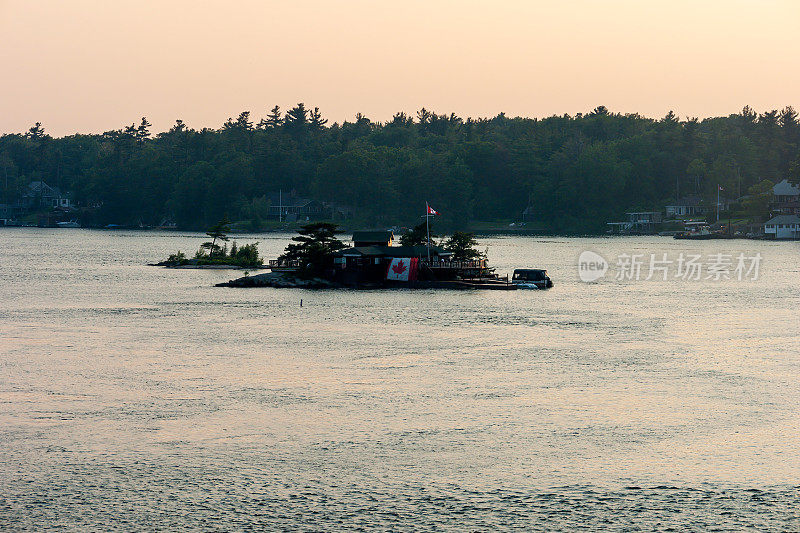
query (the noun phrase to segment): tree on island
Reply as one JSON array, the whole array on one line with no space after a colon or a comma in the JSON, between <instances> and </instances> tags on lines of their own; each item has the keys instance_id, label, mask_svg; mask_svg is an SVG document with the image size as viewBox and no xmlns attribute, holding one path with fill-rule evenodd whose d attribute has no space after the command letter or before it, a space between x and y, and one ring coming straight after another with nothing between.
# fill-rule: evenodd
<instances>
[{"instance_id":1,"label":"tree on island","mask_svg":"<svg viewBox=\"0 0 800 533\"><path fill-rule=\"evenodd\" d=\"M201 245L201 249L209 249L209 257L222 254L222 249L220 245L216 244L217 240L224 241L228 241L229 237L227 235L230 231L230 221L225 217L209 229L205 234L212 238L212 241L206 242Z\"/></svg>"},{"instance_id":2,"label":"tree on island","mask_svg":"<svg viewBox=\"0 0 800 533\"><path fill-rule=\"evenodd\" d=\"M473 233L465 232L454 232L448 240L444 244L445 249L453 253L453 260L458 261L469 261L483 258L485 255L475 248L478 244Z\"/></svg>"},{"instance_id":3,"label":"tree on island","mask_svg":"<svg viewBox=\"0 0 800 533\"><path fill-rule=\"evenodd\" d=\"M288 245L283 253L278 259L282 261L299 261L301 266L301 274L308 276L320 276L328 264L332 254L347 246L335 236L341 232L336 224L320 222L305 225L298 231L299 235L291 239L295 242Z\"/></svg>"},{"instance_id":4,"label":"tree on island","mask_svg":"<svg viewBox=\"0 0 800 533\"><path fill-rule=\"evenodd\" d=\"M404 246L426 246L428 243L428 227L425 221L411 228L411 229L401 236L400 240L400 244ZM430 234L430 245L433 246L435 245L434 239L438 236L432 232Z\"/></svg>"}]
</instances>

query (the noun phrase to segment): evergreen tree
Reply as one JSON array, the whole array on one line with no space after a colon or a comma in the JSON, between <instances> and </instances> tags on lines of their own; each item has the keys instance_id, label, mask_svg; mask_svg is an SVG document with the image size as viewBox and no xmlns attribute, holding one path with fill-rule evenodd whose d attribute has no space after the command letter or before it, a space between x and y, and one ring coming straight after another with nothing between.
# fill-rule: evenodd
<instances>
[{"instance_id":1,"label":"evergreen tree","mask_svg":"<svg viewBox=\"0 0 800 533\"><path fill-rule=\"evenodd\" d=\"M271 110L266 119L265 124L266 128L274 129L279 127L283 125L284 121L279 106L275 105Z\"/></svg>"},{"instance_id":2,"label":"evergreen tree","mask_svg":"<svg viewBox=\"0 0 800 533\"><path fill-rule=\"evenodd\" d=\"M34 126L30 128L26 134L26 137L30 139L37 140L44 138L46 136L45 131L43 127L41 122L36 122Z\"/></svg>"},{"instance_id":3,"label":"evergreen tree","mask_svg":"<svg viewBox=\"0 0 800 533\"><path fill-rule=\"evenodd\" d=\"M444 244L444 248L453 253L453 260L458 261L468 261L482 258L484 255L475 248L479 244L472 233L458 231L453 233L449 239Z\"/></svg>"},{"instance_id":4,"label":"evergreen tree","mask_svg":"<svg viewBox=\"0 0 800 533\"><path fill-rule=\"evenodd\" d=\"M423 222L410 229L400 237L400 244L404 246L426 246L429 244L434 247L435 244L435 240L438 236L432 231L428 235L429 227L426 222ZM430 236L430 242L428 239Z\"/></svg>"},{"instance_id":5,"label":"evergreen tree","mask_svg":"<svg viewBox=\"0 0 800 533\"><path fill-rule=\"evenodd\" d=\"M147 117L142 117L140 125L136 129L136 131L134 135L137 141L141 143L150 138L150 134L149 127L153 125L145 118Z\"/></svg>"},{"instance_id":6,"label":"evergreen tree","mask_svg":"<svg viewBox=\"0 0 800 533\"><path fill-rule=\"evenodd\" d=\"M331 261L332 254L346 246L335 236L340 233L337 225L329 223L320 222L305 225L298 231L299 235L292 238L293 242L286 247L285 253L280 256L278 260L291 261L299 261L301 265L301 271L306 275L320 275Z\"/></svg>"},{"instance_id":7,"label":"evergreen tree","mask_svg":"<svg viewBox=\"0 0 800 533\"><path fill-rule=\"evenodd\" d=\"M328 121L327 119L323 119L318 107L314 107L314 109L310 112L310 116L309 120L310 126L313 131L317 131L321 130Z\"/></svg>"},{"instance_id":8,"label":"evergreen tree","mask_svg":"<svg viewBox=\"0 0 800 533\"><path fill-rule=\"evenodd\" d=\"M229 240L228 234L230 231L230 223L226 216L218 222L208 230L205 234L212 238L212 241L201 244L201 248L209 249L209 256L221 255L221 247L217 243L218 240L224 242Z\"/></svg>"}]
</instances>

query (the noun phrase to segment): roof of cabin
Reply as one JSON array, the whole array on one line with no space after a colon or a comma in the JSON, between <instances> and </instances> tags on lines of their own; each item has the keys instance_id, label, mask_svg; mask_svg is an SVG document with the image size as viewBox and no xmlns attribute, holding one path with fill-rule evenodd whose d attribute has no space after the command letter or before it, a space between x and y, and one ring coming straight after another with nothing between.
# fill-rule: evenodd
<instances>
[{"instance_id":1,"label":"roof of cabin","mask_svg":"<svg viewBox=\"0 0 800 533\"><path fill-rule=\"evenodd\" d=\"M409 258L418 257L426 257L429 249L423 245L418 246L366 246L345 248L338 251L333 255L338 256L390 257L405 257ZM452 255L452 253L438 246L431 246L430 250L432 255L441 256Z\"/></svg>"},{"instance_id":2,"label":"roof of cabin","mask_svg":"<svg viewBox=\"0 0 800 533\"><path fill-rule=\"evenodd\" d=\"M393 239L393 232L384 230L367 230L365 231L353 231L352 241L356 242L364 242L387 243Z\"/></svg>"},{"instance_id":3,"label":"roof of cabin","mask_svg":"<svg viewBox=\"0 0 800 533\"><path fill-rule=\"evenodd\" d=\"M694 196L688 196L682 197L676 201L667 205L667 207L688 206L700 206L703 202L702 198L699 196L692 195Z\"/></svg>"},{"instance_id":4,"label":"roof of cabin","mask_svg":"<svg viewBox=\"0 0 800 533\"><path fill-rule=\"evenodd\" d=\"M305 207L315 202L312 198L300 197L294 195L288 194L273 193L267 196L271 206L276 207L280 206L285 208L296 207Z\"/></svg>"}]
</instances>

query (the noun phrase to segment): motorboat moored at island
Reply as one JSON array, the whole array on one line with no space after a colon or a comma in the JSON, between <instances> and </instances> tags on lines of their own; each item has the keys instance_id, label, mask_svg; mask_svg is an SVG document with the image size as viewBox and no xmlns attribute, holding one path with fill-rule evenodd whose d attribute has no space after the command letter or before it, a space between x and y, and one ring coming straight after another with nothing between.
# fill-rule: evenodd
<instances>
[{"instance_id":1,"label":"motorboat moored at island","mask_svg":"<svg viewBox=\"0 0 800 533\"><path fill-rule=\"evenodd\" d=\"M513 284L522 289L544 289L551 288L553 284L545 269L515 269L511 280Z\"/></svg>"}]
</instances>

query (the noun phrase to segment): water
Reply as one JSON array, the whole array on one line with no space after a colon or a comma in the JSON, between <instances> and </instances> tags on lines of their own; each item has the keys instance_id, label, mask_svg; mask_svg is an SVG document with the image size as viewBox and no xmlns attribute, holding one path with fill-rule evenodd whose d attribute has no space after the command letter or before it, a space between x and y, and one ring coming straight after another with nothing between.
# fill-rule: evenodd
<instances>
[{"instance_id":1,"label":"water","mask_svg":"<svg viewBox=\"0 0 800 533\"><path fill-rule=\"evenodd\" d=\"M239 275L228 271L168 270L144 265L179 249L192 253L202 241L198 234L5 229L0 238L0 530L267 529L485 530L489 529L800 530L800 279L799 244L749 241L687 242L655 237L606 239L482 238L501 274L519 266L548 267L556 287L549 291L322 291L214 288L212 284ZM729 250L764 256L758 281L602 281L588 285L577 280L576 260L588 248L612 260L618 254ZM275 257L289 235L257 235L265 256Z\"/></svg>"}]
</instances>

